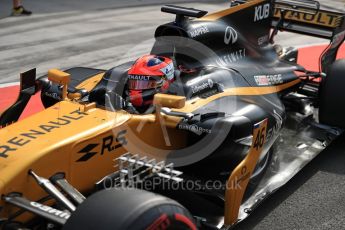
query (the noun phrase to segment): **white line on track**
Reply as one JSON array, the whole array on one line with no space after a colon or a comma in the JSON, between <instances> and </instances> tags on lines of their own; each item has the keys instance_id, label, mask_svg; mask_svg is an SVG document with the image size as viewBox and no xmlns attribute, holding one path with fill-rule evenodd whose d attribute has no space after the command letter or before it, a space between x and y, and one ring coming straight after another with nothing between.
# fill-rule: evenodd
<instances>
[{"instance_id":1,"label":"white line on track","mask_svg":"<svg viewBox=\"0 0 345 230\"><path fill-rule=\"evenodd\" d=\"M0 84L0 89L3 88L14 86L21 84L18 82L12 82L10 83L4 83Z\"/></svg>"}]
</instances>

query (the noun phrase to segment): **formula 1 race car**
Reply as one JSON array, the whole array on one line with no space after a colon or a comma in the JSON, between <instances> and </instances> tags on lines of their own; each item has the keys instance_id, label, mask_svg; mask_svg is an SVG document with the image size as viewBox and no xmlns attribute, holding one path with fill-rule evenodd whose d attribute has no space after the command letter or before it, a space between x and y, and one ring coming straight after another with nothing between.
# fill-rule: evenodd
<instances>
[{"instance_id":1,"label":"formula 1 race car","mask_svg":"<svg viewBox=\"0 0 345 230\"><path fill-rule=\"evenodd\" d=\"M34 69L21 74L20 94L16 102L0 115L0 159L1 225L4 229L229 229L244 219L268 196L281 187L343 131L345 127L345 77L345 60L336 60L337 53L345 38L345 17L343 13L323 10L317 1L297 0L233 0L230 8L211 14L201 10L170 5L162 7L162 11L176 15L175 21L158 26L151 54L170 57L178 68L173 82L166 93L154 93L152 105L148 110L139 113L133 109L126 96L127 72L134 62L128 62L108 70L77 67L63 71L55 69L49 70L47 75L37 78ZM310 71L297 64L298 50L274 45L274 37L281 30L329 39L330 43L320 58L320 72ZM39 92L45 109L25 119L18 121L31 96Z\"/></svg>"}]
</instances>

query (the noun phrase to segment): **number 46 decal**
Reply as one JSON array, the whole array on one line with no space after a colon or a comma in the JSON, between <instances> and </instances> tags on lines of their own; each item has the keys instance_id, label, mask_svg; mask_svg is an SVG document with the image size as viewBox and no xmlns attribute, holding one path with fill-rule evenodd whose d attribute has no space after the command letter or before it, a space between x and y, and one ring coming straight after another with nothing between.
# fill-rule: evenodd
<instances>
[{"instance_id":1,"label":"number 46 decal","mask_svg":"<svg viewBox=\"0 0 345 230\"><path fill-rule=\"evenodd\" d=\"M263 147L263 146L265 142L266 137L267 119L266 119L261 122L256 124L255 124L254 128L254 132L253 141L254 139L253 147L257 150L258 150Z\"/></svg>"},{"instance_id":2,"label":"number 46 decal","mask_svg":"<svg viewBox=\"0 0 345 230\"><path fill-rule=\"evenodd\" d=\"M228 226L232 225L238 220L239 209L243 199L244 194L246 190L248 183L258 161L262 152L266 137L266 133L268 120L266 119L254 125L253 132L253 139L251 147L249 150L247 155L232 172L227 182L227 188L225 194L225 209L224 224Z\"/></svg>"}]
</instances>

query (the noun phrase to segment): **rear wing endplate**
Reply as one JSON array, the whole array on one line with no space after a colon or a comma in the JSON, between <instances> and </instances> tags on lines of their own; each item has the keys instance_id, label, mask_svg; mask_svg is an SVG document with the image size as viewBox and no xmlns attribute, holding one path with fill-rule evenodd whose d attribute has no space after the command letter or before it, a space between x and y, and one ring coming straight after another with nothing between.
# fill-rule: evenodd
<instances>
[{"instance_id":1,"label":"rear wing endplate","mask_svg":"<svg viewBox=\"0 0 345 230\"><path fill-rule=\"evenodd\" d=\"M345 39L345 22L343 21L342 25L334 30L329 46L327 48L323 53L320 58L320 71L325 73L326 71L327 73L327 67L329 67L336 59L338 51L340 47L343 43Z\"/></svg>"}]
</instances>

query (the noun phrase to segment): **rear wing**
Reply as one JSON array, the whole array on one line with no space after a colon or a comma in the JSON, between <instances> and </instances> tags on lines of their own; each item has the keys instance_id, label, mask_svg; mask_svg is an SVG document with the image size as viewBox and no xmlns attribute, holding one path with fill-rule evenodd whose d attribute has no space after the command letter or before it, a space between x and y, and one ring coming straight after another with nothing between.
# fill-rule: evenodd
<instances>
[{"instance_id":1,"label":"rear wing","mask_svg":"<svg viewBox=\"0 0 345 230\"><path fill-rule=\"evenodd\" d=\"M319 2L312 0L274 0L272 3L273 7L271 27L274 28L269 41L273 42L274 35L280 30L287 31L322 38L329 39L330 43L326 50L322 54L320 58L320 72L326 72L327 67L336 60L337 53L345 38L345 13L321 9Z\"/></svg>"},{"instance_id":2,"label":"rear wing","mask_svg":"<svg viewBox=\"0 0 345 230\"><path fill-rule=\"evenodd\" d=\"M345 13L326 10L321 9L319 2L310 0L275 0L273 4L272 27L281 30L293 32L323 38L330 39L334 36L334 32L337 28L341 27L344 22Z\"/></svg>"}]
</instances>

